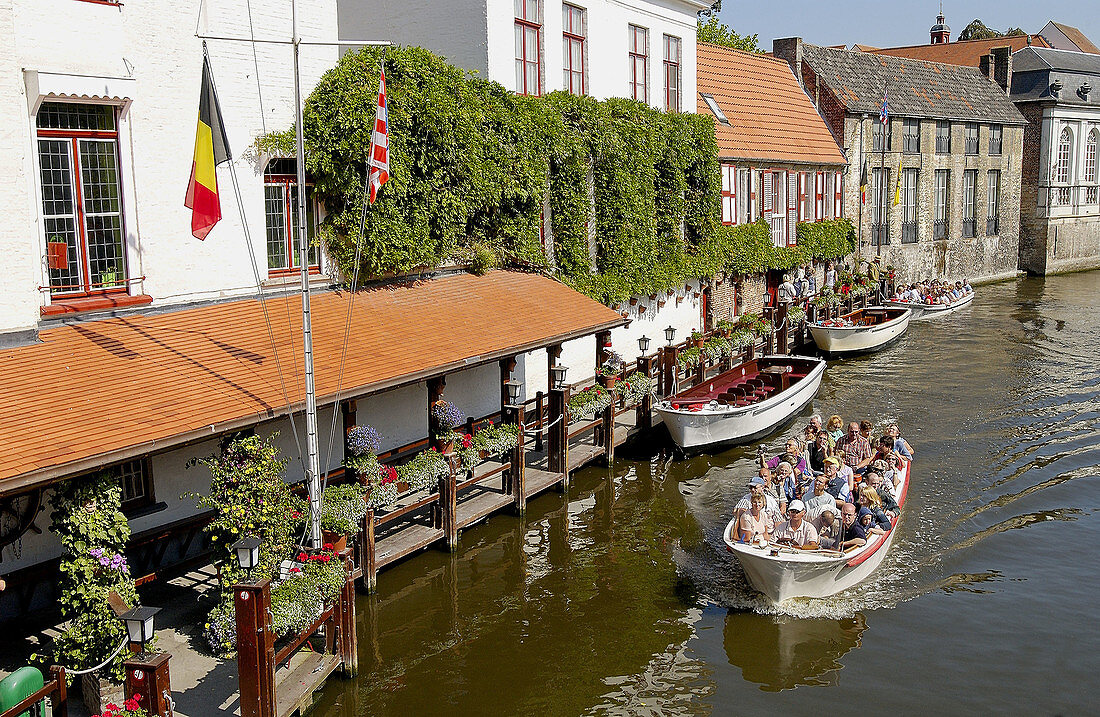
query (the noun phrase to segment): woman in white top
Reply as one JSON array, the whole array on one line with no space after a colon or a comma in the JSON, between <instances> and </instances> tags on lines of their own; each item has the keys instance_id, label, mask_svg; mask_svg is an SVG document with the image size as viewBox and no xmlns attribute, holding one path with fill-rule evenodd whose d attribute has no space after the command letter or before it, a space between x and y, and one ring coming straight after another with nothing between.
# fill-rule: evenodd
<instances>
[{"instance_id":1,"label":"woman in white top","mask_svg":"<svg viewBox=\"0 0 1100 717\"><path fill-rule=\"evenodd\" d=\"M739 541L751 543L762 537L770 542L774 528L774 523L764 510L765 500L763 494L754 494L751 499L751 505L750 510L742 514L737 524L737 536Z\"/></svg>"}]
</instances>

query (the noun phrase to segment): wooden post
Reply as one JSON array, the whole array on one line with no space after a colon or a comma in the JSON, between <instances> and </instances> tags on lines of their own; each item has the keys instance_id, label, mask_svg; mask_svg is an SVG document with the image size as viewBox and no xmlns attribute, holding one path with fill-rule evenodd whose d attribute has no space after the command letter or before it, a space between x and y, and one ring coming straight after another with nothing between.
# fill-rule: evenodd
<instances>
[{"instance_id":1,"label":"wooden post","mask_svg":"<svg viewBox=\"0 0 1100 717\"><path fill-rule=\"evenodd\" d=\"M459 459L456 454L450 453L445 456L449 469L445 475L439 478L439 499L441 518L441 524L447 549L453 552L458 548L457 507L457 473L459 469Z\"/></svg>"},{"instance_id":2,"label":"wooden post","mask_svg":"<svg viewBox=\"0 0 1100 717\"><path fill-rule=\"evenodd\" d=\"M522 405L516 406L505 406L503 416L503 422L518 426L518 438L516 447L511 450L509 456L511 467L508 472L508 484L513 500L515 509L518 514L523 515L526 510L525 462L524 451L524 435L523 428L525 412Z\"/></svg>"},{"instance_id":3,"label":"wooden post","mask_svg":"<svg viewBox=\"0 0 1100 717\"><path fill-rule=\"evenodd\" d=\"M346 464L347 460L350 456L348 450L347 439L347 435L350 430L357 425L356 423L357 401L353 399L341 402L341 409L344 433L343 448L344 463Z\"/></svg>"},{"instance_id":4,"label":"wooden post","mask_svg":"<svg viewBox=\"0 0 1100 717\"><path fill-rule=\"evenodd\" d=\"M595 368L598 370L607 360L610 354L611 336L611 331L602 331L595 334L596 347L595 360Z\"/></svg>"},{"instance_id":5,"label":"wooden post","mask_svg":"<svg viewBox=\"0 0 1100 717\"><path fill-rule=\"evenodd\" d=\"M777 307L776 314L775 323L779 328L776 337L776 353L784 355L788 353L789 331L788 311L789 307L787 302L780 302Z\"/></svg>"},{"instance_id":6,"label":"wooden post","mask_svg":"<svg viewBox=\"0 0 1100 717\"><path fill-rule=\"evenodd\" d=\"M377 559L375 525L375 510L369 507L361 523L361 532L358 544L360 552L359 563L362 573L359 579L359 588L369 594L376 590L377 568Z\"/></svg>"},{"instance_id":7,"label":"wooden post","mask_svg":"<svg viewBox=\"0 0 1100 717\"><path fill-rule=\"evenodd\" d=\"M608 389L612 399L611 405L604 409L601 416L601 426L603 437L603 446L604 450L603 461L607 467L613 466L614 458L615 440L614 433L615 415L618 403L617 396L617 388Z\"/></svg>"},{"instance_id":8,"label":"wooden post","mask_svg":"<svg viewBox=\"0 0 1100 717\"><path fill-rule=\"evenodd\" d=\"M553 425L549 428L548 443L548 467L551 472L565 474L560 485L563 491L567 490L569 481L568 452L568 429L566 411L569 398L570 390L568 386L561 389L550 389L548 396L548 419Z\"/></svg>"},{"instance_id":9,"label":"wooden post","mask_svg":"<svg viewBox=\"0 0 1100 717\"><path fill-rule=\"evenodd\" d=\"M500 378L500 406L502 413L509 404L509 400L507 382L511 380L514 371L517 365L517 358L513 356L499 360Z\"/></svg>"},{"instance_id":10,"label":"wooden post","mask_svg":"<svg viewBox=\"0 0 1100 717\"><path fill-rule=\"evenodd\" d=\"M435 434L436 432L431 416L431 409L434 404L443 399L446 382L445 376L441 376L427 381L427 390L428 422L427 431L429 438L429 444L437 450L442 451L443 449L442 442L437 439Z\"/></svg>"},{"instance_id":11,"label":"wooden post","mask_svg":"<svg viewBox=\"0 0 1100 717\"><path fill-rule=\"evenodd\" d=\"M636 410L636 424L639 429L646 430L652 428L653 393L651 389L643 397ZM656 359L653 355L639 357L637 364L637 370L644 375L653 378Z\"/></svg>"},{"instance_id":12,"label":"wooden post","mask_svg":"<svg viewBox=\"0 0 1100 717\"><path fill-rule=\"evenodd\" d=\"M674 346L661 348L661 364L660 369L661 373L660 388L660 392L662 396L667 396L672 395L677 392L678 352L678 348Z\"/></svg>"},{"instance_id":13,"label":"wooden post","mask_svg":"<svg viewBox=\"0 0 1100 717\"><path fill-rule=\"evenodd\" d=\"M125 696L127 700L140 695L140 706L148 712L151 717L172 717L174 704L171 695L169 667L170 654L165 653L152 653L132 657L123 664L126 673L125 684Z\"/></svg>"},{"instance_id":14,"label":"wooden post","mask_svg":"<svg viewBox=\"0 0 1100 717\"><path fill-rule=\"evenodd\" d=\"M339 638L337 645L338 655L341 661L343 676L350 678L355 677L358 672L358 660L355 599L356 595L353 573L352 553L349 549L342 556L346 572L346 579L338 597L337 614L337 631Z\"/></svg>"},{"instance_id":15,"label":"wooden post","mask_svg":"<svg viewBox=\"0 0 1100 717\"><path fill-rule=\"evenodd\" d=\"M57 689L50 698L50 704L53 717L68 717L67 690L67 681L65 667L55 665L50 667L51 679L57 683Z\"/></svg>"},{"instance_id":16,"label":"wooden post","mask_svg":"<svg viewBox=\"0 0 1100 717\"><path fill-rule=\"evenodd\" d=\"M694 385L698 386L705 382L706 378L706 361L705 357L700 357L694 368L694 374L693 379Z\"/></svg>"},{"instance_id":17,"label":"wooden post","mask_svg":"<svg viewBox=\"0 0 1100 717\"><path fill-rule=\"evenodd\" d=\"M536 432L534 440L534 448L535 452L540 452L544 449L543 440L543 429L545 424L544 417L544 408L545 394L542 390L536 392Z\"/></svg>"},{"instance_id":18,"label":"wooden post","mask_svg":"<svg viewBox=\"0 0 1100 717\"><path fill-rule=\"evenodd\" d=\"M241 717L273 717L275 713L275 684L274 680L275 664L274 635L271 628L270 607L270 580L264 579L255 583L242 583L234 586L240 704Z\"/></svg>"}]
</instances>

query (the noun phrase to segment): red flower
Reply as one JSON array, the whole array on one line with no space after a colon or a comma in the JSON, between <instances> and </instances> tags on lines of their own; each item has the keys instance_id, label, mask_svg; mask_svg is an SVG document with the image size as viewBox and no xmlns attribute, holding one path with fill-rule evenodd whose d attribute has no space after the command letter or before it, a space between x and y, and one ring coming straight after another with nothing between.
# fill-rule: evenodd
<instances>
[{"instance_id":1,"label":"red flower","mask_svg":"<svg viewBox=\"0 0 1100 717\"><path fill-rule=\"evenodd\" d=\"M137 699L131 698L126 700L124 704L125 708L130 711L138 710L138 704Z\"/></svg>"},{"instance_id":2,"label":"red flower","mask_svg":"<svg viewBox=\"0 0 1100 717\"><path fill-rule=\"evenodd\" d=\"M461 440L463 448L470 448L472 444L472 436L466 433Z\"/></svg>"},{"instance_id":3,"label":"red flower","mask_svg":"<svg viewBox=\"0 0 1100 717\"><path fill-rule=\"evenodd\" d=\"M142 699L142 695L140 694L135 694L133 698L134 699L136 703L140 704L140 703Z\"/></svg>"},{"instance_id":4,"label":"red flower","mask_svg":"<svg viewBox=\"0 0 1100 717\"><path fill-rule=\"evenodd\" d=\"M325 550L332 550L333 548L333 544L331 543L324 543L322 547Z\"/></svg>"},{"instance_id":5,"label":"red flower","mask_svg":"<svg viewBox=\"0 0 1100 717\"><path fill-rule=\"evenodd\" d=\"M297 557L298 561L303 561L307 559L308 555L304 552L300 552Z\"/></svg>"},{"instance_id":6,"label":"red flower","mask_svg":"<svg viewBox=\"0 0 1100 717\"><path fill-rule=\"evenodd\" d=\"M299 567L290 567L289 572L293 573L297 573L301 572Z\"/></svg>"}]
</instances>

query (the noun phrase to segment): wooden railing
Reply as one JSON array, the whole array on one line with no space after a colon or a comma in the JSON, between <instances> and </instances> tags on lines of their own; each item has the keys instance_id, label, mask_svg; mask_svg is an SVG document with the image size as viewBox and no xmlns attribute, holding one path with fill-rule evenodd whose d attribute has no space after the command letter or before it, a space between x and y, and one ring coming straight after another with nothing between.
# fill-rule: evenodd
<instances>
[{"instance_id":1,"label":"wooden railing","mask_svg":"<svg viewBox=\"0 0 1100 717\"><path fill-rule=\"evenodd\" d=\"M38 714L35 706L44 699L49 698L53 717L67 717L68 713L67 704L67 693L65 668L60 666L52 666L50 670L51 676L43 687L17 704L0 713L0 717L17 717L25 713L32 714Z\"/></svg>"}]
</instances>

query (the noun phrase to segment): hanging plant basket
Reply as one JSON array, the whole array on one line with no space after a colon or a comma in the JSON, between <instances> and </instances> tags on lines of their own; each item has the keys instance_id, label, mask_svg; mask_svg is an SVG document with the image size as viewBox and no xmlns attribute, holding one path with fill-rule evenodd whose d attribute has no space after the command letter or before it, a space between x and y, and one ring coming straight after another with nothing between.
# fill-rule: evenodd
<instances>
[{"instance_id":1,"label":"hanging plant basket","mask_svg":"<svg viewBox=\"0 0 1100 717\"><path fill-rule=\"evenodd\" d=\"M638 299L635 297L630 297L629 302L630 306L636 306L638 303Z\"/></svg>"},{"instance_id":2,"label":"hanging plant basket","mask_svg":"<svg viewBox=\"0 0 1100 717\"><path fill-rule=\"evenodd\" d=\"M656 293L652 293L649 295L649 299L651 300L655 300L657 299L657 295Z\"/></svg>"},{"instance_id":3,"label":"hanging plant basket","mask_svg":"<svg viewBox=\"0 0 1100 717\"><path fill-rule=\"evenodd\" d=\"M698 291L693 293L693 297L697 299L700 297L700 291L699 293Z\"/></svg>"},{"instance_id":4,"label":"hanging plant basket","mask_svg":"<svg viewBox=\"0 0 1100 717\"><path fill-rule=\"evenodd\" d=\"M657 302L657 305L659 309L664 307L665 306L667 302L665 302L667 301L662 299Z\"/></svg>"},{"instance_id":5,"label":"hanging plant basket","mask_svg":"<svg viewBox=\"0 0 1100 717\"><path fill-rule=\"evenodd\" d=\"M645 305L642 305L638 307L639 314L644 314L647 308Z\"/></svg>"}]
</instances>

